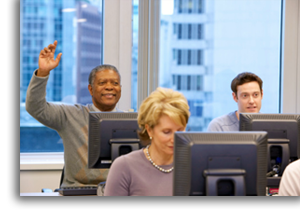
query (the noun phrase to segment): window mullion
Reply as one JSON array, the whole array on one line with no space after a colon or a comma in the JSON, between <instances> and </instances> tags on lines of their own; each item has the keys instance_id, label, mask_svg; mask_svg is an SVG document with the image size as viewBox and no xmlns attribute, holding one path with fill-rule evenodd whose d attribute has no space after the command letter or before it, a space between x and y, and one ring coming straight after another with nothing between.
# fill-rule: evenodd
<instances>
[{"instance_id":1,"label":"window mullion","mask_svg":"<svg viewBox=\"0 0 300 210\"><path fill-rule=\"evenodd\" d=\"M160 0L139 0L139 33L138 56L138 90L137 107L138 109L141 103L158 85L159 77L158 79L159 57L159 38L160 16Z\"/></svg>"}]
</instances>

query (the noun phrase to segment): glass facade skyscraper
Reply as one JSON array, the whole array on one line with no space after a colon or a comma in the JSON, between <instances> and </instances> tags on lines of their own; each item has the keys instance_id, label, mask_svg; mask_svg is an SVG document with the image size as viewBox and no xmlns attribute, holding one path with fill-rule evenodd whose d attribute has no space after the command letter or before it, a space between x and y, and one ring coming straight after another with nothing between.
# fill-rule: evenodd
<instances>
[{"instance_id":1,"label":"glass facade skyscraper","mask_svg":"<svg viewBox=\"0 0 300 210\"><path fill-rule=\"evenodd\" d=\"M91 98L87 88L88 84L88 75L92 68L102 63L102 14L97 6L91 5L89 1L63 0L48 1L42 0L23 0L21 6L22 6L21 19L21 34L22 52L20 74L21 72L21 95L21 101L25 103L26 90L34 70L38 68L38 58L40 50L57 40L58 44L56 50L56 54L63 51L63 56L58 67L51 72L47 88L47 94L46 96L48 101L60 101L68 103L91 103Z\"/></svg>"},{"instance_id":2,"label":"glass facade skyscraper","mask_svg":"<svg viewBox=\"0 0 300 210\"><path fill-rule=\"evenodd\" d=\"M210 121L214 118L228 113L237 110L237 106L232 97L230 87L232 79L239 73L247 71L252 72L261 77L264 82L263 88L265 95L261 112L269 113L277 113L279 100L278 94L279 86L280 58L280 35L281 1L229 0L162 0L167 6L162 9L160 21L160 47L159 86L173 89L183 93L187 99L190 107L191 116L186 130L205 131ZM164 9L171 10L166 13Z\"/></svg>"},{"instance_id":3,"label":"glass facade skyscraper","mask_svg":"<svg viewBox=\"0 0 300 210\"><path fill-rule=\"evenodd\" d=\"M102 64L102 1L52 0L54 1L40 0L21 0L20 31L20 43L21 45L20 68L20 133L21 151L34 151L34 148L27 149L33 145L38 145L36 151L54 151L52 150L63 151L62 144L59 135L55 131L43 126L34 119L26 112L25 107L26 91L34 70L38 68L38 59L40 50L57 40L58 43L55 54L62 52L63 54L59 65L51 71L48 81L46 91L46 100L57 103L79 103L84 104L93 102L88 89L88 76L91 70L96 66ZM38 142L39 134L44 132L48 133L43 141Z\"/></svg>"},{"instance_id":4,"label":"glass facade skyscraper","mask_svg":"<svg viewBox=\"0 0 300 210\"><path fill-rule=\"evenodd\" d=\"M38 58L40 50L55 40L58 40L57 52L62 52L62 26L63 22L62 15L62 7L63 1L27 0L23 0L21 3L21 21L20 19L21 27L21 38L20 43L22 47L21 58L20 65L21 63L20 72L21 77L20 86L20 96L21 102L25 102L27 88L34 70L38 68ZM56 101L61 101L62 97L62 65L60 64L51 75L49 79L49 84L47 87L47 100Z\"/></svg>"},{"instance_id":5,"label":"glass facade skyscraper","mask_svg":"<svg viewBox=\"0 0 300 210\"><path fill-rule=\"evenodd\" d=\"M209 40L212 40L212 35L209 33L211 29L209 24L210 20L204 5L208 1L200 0L174 0L173 7L174 5L173 13L165 15L162 13L161 17L160 40L160 61L160 81L159 85L164 87L173 89L183 93L187 98L190 108L191 116L186 130L196 130L200 131L205 130L207 124L212 118L210 106L212 102L212 84L206 83L212 74L212 65L209 61L211 58L209 54L210 44Z\"/></svg>"}]
</instances>

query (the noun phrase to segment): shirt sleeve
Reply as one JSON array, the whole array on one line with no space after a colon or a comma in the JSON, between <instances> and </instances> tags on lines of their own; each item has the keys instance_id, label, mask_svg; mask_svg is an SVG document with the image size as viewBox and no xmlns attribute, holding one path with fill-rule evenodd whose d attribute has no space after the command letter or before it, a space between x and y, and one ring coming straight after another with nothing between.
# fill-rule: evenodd
<instances>
[{"instance_id":1,"label":"shirt sleeve","mask_svg":"<svg viewBox=\"0 0 300 210\"><path fill-rule=\"evenodd\" d=\"M36 69L32 77L27 90L25 103L26 105L26 111L33 117L41 123L46 126L50 128L54 129L58 131L63 129L67 124L70 119L70 117L74 117L81 113L81 109L71 105L51 103L46 101L46 89L47 83L49 76L45 77L39 77L35 75ZM69 114L65 112L68 110Z\"/></svg>"},{"instance_id":2,"label":"shirt sleeve","mask_svg":"<svg viewBox=\"0 0 300 210\"><path fill-rule=\"evenodd\" d=\"M130 173L126 159L124 156L119 156L113 163L109 171L106 183L104 192L104 196L128 196L130 192L129 193L130 181Z\"/></svg>"}]
</instances>

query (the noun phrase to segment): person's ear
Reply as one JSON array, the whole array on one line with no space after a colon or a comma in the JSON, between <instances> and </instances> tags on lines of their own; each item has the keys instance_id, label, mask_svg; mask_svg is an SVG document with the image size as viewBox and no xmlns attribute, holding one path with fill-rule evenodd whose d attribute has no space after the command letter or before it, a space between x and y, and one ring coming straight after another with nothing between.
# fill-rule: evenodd
<instances>
[{"instance_id":1,"label":"person's ear","mask_svg":"<svg viewBox=\"0 0 300 210\"><path fill-rule=\"evenodd\" d=\"M238 99L235 93L233 92L232 91L232 95L235 102L238 102Z\"/></svg>"},{"instance_id":2,"label":"person's ear","mask_svg":"<svg viewBox=\"0 0 300 210\"><path fill-rule=\"evenodd\" d=\"M263 88L261 91L261 98L263 98Z\"/></svg>"},{"instance_id":3,"label":"person's ear","mask_svg":"<svg viewBox=\"0 0 300 210\"><path fill-rule=\"evenodd\" d=\"M145 127L146 130L150 138L151 135L152 137L152 130L148 124L146 124Z\"/></svg>"},{"instance_id":4,"label":"person's ear","mask_svg":"<svg viewBox=\"0 0 300 210\"><path fill-rule=\"evenodd\" d=\"M93 89L91 85L89 83L88 88L89 92L92 97L93 95Z\"/></svg>"}]
</instances>

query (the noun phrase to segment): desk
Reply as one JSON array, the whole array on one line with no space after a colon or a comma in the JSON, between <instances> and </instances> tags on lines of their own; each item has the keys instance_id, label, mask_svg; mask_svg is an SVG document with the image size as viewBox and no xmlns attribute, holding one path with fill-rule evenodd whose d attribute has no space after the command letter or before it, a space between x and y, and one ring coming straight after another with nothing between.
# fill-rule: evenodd
<instances>
[{"instance_id":1,"label":"desk","mask_svg":"<svg viewBox=\"0 0 300 210\"><path fill-rule=\"evenodd\" d=\"M53 192L47 193L37 192L35 193L20 193L20 196L61 196L63 195L59 194L59 192Z\"/></svg>"},{"instance_id":2,"label":"desk","mask_svg":"<svg viewBox=\"0 0 300 210\"><path fill-rule=\"evenodd\" d=\"M41 192L35 192L33 193L20 193L20 196L64 196L62 195L58 192L43 193ZM71 195L74 196L98 196L96 195Z\"/></svg>"}]
</instances>

